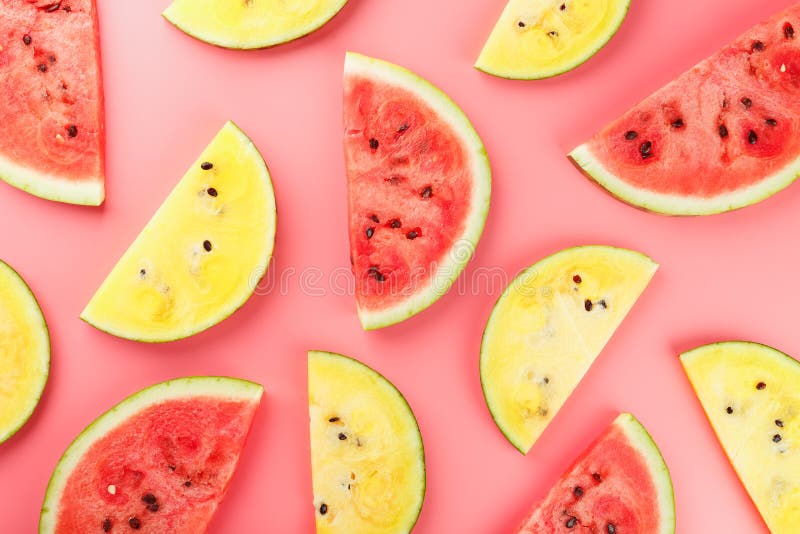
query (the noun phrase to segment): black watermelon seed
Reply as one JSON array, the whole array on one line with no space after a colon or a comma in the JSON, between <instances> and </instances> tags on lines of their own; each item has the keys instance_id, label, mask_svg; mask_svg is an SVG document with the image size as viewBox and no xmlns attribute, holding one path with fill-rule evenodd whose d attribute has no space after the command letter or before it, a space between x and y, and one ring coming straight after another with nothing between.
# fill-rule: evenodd
<instances>
[{"instance_id":1,"label":"black watermelon seed","mask_svg":"<svg viewBox=\"0 0 800 534\"><path fill-rule=\"evenodd\" d=\"M347 436L343 433L339 433L338 438L341 441L343 441L347 439Z\"/></svg>"},{"instance_id":2,"label":"black watermelon seed","mask_svg":"<svg viewBox=\"0 0 800 534\"><path fill-rule=\"evenodd\" d=\"M142 501L147 504L155 504L157 501L156 497L153 494L149 493L142 496Z\"/></svg>"},{"instance_id":3,"label":"black watermelon seed","mask_svg":"<svg viewBox=\"0 0 800 534\"><path fill-rule=\"evenodd\" d=\"M41 72L47 72L48 68L46 64L43 63L38 65L38 70Z\"/></svg>"},{"instance_id":4,"label":"black watermelon seed","mask_svg":"<svg viewBox=\"0 0 800 534\"><path fill-rule=\"evenodd\" d=\"M593 308L593 304L591 300L587 299L586 299L584 303L585 310L587 311L587 312L592 310Z\"/></svg>"},{"instance_id":5,"label":"black watermelon seed","mask_svg":"<svg viewBox=\"0 0 800 534\"><path fill-rule=\"evenodd\" d=\"M526 25L523 21L519 21L518 24L518 25L520 28L524 28Z\"/></svg>"},{"instance_id":6,"label":"black watermelon seed","mask_svg":"<svg viewBox=\"0 0 800 534\"><path fill-rule=\"evenodd\" d=\"M576 274L576 275L573 276L573 282L577 284L578 284L582 283L582 279L581 276Z\"/></svg>"},{"instance_id":7,"label":"black watermelon seed","mask_svg":"<svg viewBox=\"0 0 800 534\"><path fill-rule=\"evenodd\" d=\"M187 488L192 486L192 482L187 480L187 481L184 482L184 486L187 487Z\"/></svg>"},{"instance_id":8,"label":"black watermelon seed","mask_svg":"<svg viewBox=\"0 0 800 534\"><path fill-rule=\"evenodd\" d=\"M44 7L44 11L48 13L55 11L60 8L61 4L60 0L52 3Z\"/></svg>"},{"instance_id":9,"label":"black watermelon seed","mask_svg":"<svg viewBox=\"0 0 800 534\"><path fill-rule=\"evenodd\" d=\"M652 157L652 141L647 141L642 143L640 147L640 153L643 159L646 159Z\"/></svg>"},{"instance_id":10,"label":"black watermelon seed","mask_svg":"<svg viewBox=\"0 0 800 534\"><path fill-rule=\"evenodd\" d=\"M378 223L380 222L379 217L378 219L377 215L374 214L370 216L370 218L373 222Z\"/></svg>"},{"instance_id":11,"label":"black watermelon seed","mask_svg":"<svg viewBox=\"0 0 800 534\"><path fill-rule=\"evenodd\" d=\"M728 137L729 133L727 128L725 124L721 124L718 129L720 137L724 139Z\"/></svg>"},{"instance_id":12,"label":"black watermelon seed","mask_svg":"<svg viewBox=\"0 0 800 534\"><path fill-rule=\"evenodd\" d=\"M782 420L778 419L775 420L775 425L779 427L779 428L783 428L784 424Z\"/></svg>"},{"instance_id":13,"label":"black watermelon seed","mask_svg":"<svg viewBox=\"0 0 800 534\"><path fill-rule=\"evenodd\" d=\"M25 34L22 39L24 44L27 46L28 46L31 44L32 40L31 36L27 34Z\"/></svg>"},{"instance_id":14,"label":"black watermelon seed","mask_svg":"<svg viewBox=\"0 0 800 534\"><path fill-rule=\"evenodd\" d=\"M369 145L372 150L376 150L379 146L379 143L377 139L373 138L372 137L369 141Z\"/></svg>"},{"instance_id":15,"label":"black watermelon seed","mask_svg":"<svg viewBox=\"0 0 800 534\"><path fill-rule=\"evenodd\" d=\"M772 441L775 443L779 443L781 440L782 442L782 437L780 434L776 434L772 437Z\"/></svg>"},{"instance_id":16,"label":"black watermelon seed","mask_svg":"<svg viewBox=\"0 0 800 534\"><path fill-rule=\"evenodd\" d=\"M616 534L616 528L614 524L612 523L608 523L606 527L606 530L608 534Z\"/></svg>"},{"instance_id":17,"label":"black watermelon seed","mask_svg":"<svg viewBox=\"0 0 800 534\"><path fill-rule=\"evenodd\" d=\"M369 276L373 277L376 281L381 282L385 281L385 277L380 271L377 265L374 265L370 267L368 272Z\"/></svg>"},{"instance_id":18,"label":"black watermelon seed","mask_svg":"<svg viewBox=\"0 0 800 534\"><path fill-rule=\"evenodd\" d=\"M145 278L147 273L145 269L140 269L139 274L141 278Z\"/></svg>"},{"instance_id":19,"label":"black watermelon seed","mask_svg":"<svg viewBox=\"0 0 800 534\"><path fill-rule=\"evenodd\" d=\"M548 32L548 36L552 37L556 37L559 35L557 31L553 30L552 30Z\"/></svg>"},{"instance_id":20,"label":"black watermelon seed","mask_svg":"<svg viewBox=\"0 0 800 534\"><path fill-rule=\"evenodd\" d=\"M390 227L395 229L400 228L401 228L402 225L400 220L398 219L392 219L390 222Z\"/></svg>"},{"instance_id":21,"label":"black watermelon seed","mask_svg":"<svg viewBox=\"0 0 800 534\"><path fill-rule=\"evenodd\" d=\"M600 482L601 480L602 479L600 474L598 473L593 473L592 475L593 479L597 482Z\"/></svg>"},{"instance_id":22,"label":"black watermelon seed","mask_svg":"<svg viewBox=\"0 0 800 534\"><path fill-rule=\"evenodd\" d=\"M626 140L634 140L638 137L638 133L636 131L630 130L625 133L625 136Z\"/></svg>"},{"instance_id":23,"label":"black watermelon seed","mask_svg":"<svg viewBox=\"0 0 800 534\"><path fill-rule=\"evenodd\" d=\"M770 126L777 126L777 122L775 119L769 118L765 120L766 124Z\"/></svg>"},{"instance_id":24,"label":"black watermelon seed","mask_svg":"<svg viewBox=\"0 0 800 534\"><path fill-rule=\"evenodd\" d=\"M72 138L76 137L78 133L78 128L74 125L69 125L67 128L67 133L70 138Z\"/></svg>"},{"instance_id":25,"label":"black watermelon seed","mask_svg":"<svg viewBox=\"0 0 800 534\"><path fill-rule=\"evenodd\" d=\"M155 504L151 504L147 505L146 509L149 511L154 513L158 511L160 507L159 506L157 503L153 503Z\"/></svg>"},{"instance_id":26,"label":"black watermelon seed","mask_svg":"<svg viewBox=\"0 0 800 534\"><path fill-rule=\"evenodd\" d=\"M134 516L130 518L129 517L128 523L132 529L136 530L140 529L141 525L141 521L136 517Z\"/></svg>"},{"instance_id":27,"label":"black watermelon seed","mask_svg":"<svg viewBox=\"0 0 800 534\"><path fill-rule=\"evenodd\" d=\"M340 418L338 417L331 417L328 421L332 423L334 423L340 421Z\"/></svg>"},{"instance_id":28,"label":"black watermelon seed","mask_svg":"<svg viewBox=\"0 0 800 534\"><path fill-rule=\"evenodd\" d=\"M766 388L766 384L763 382L759 382L758 384L757 382L756 389L759 390L763 390Z\"/></svg>"},{"instance_id":29,"label":"black watermelon seed","mask_svg":"<svg viewBox=\"0 0 800 534\"><path fill-rule=\"evenodd\" d=\"M755 131L751 130L750 130L748 134L748 141L751 145L755 145L757 143L758 137Z\"/></svg>"},{"instance_id":30,"label":"black watermelon seed","mask_svg":"<svg viewBox=\"0 0 800 534\"><path fill-rule=\"evenodd\" d=\"M55 63L56 61L56 57L54 55L50 55L49 57L48 55L48 61L51 63Z\"/></svg>"},{"instance_id":31,"label":"black watermelon seed","mask_svg":"<svg viewBox=\"0 0 800 534\"><path fill-rule=\"evenodd\" d=\"M576 486L573 490L573 495L574 493L575 497L580 498L584 495L584 489L580 486Z\"/></svg>"},{"instance_id":32,"label":"black watermelon seed","mask_svg":"<svg viewBox=\"0 0 800 534\"><path fill-rule=\"evenodd\" d=\"M409 127L409 125L408 124L404 124L398 129L398 133L402 133L406 131Z\"/></svg>"},{"instance_id":33,"label":"black watermelon seed","mask_svg":"<svg viewBox=\"0 0 800 534\"><path fill-rule=\"evenodd\" d=\"M604 299L601 299L598 303L603 309L607 309L609 307Z\"/></svg>"},{"instance_id":34,"label":"black watermelon seed","mask_svg":"<svg viewBox=\"0 0 800 534\"><path fill-rule=\"evenodd\" d=\"M210 196L215 197L219 194L218 193L216 189L212 187L207 189L207 194Z\"/></svg>"},{"instance_id":35,"label":"black watermelon seed","mask_svg":"<svg viewBox=\"0 0 800 534\"><path fill-rule=\"evenodd\" d=\"M577 525L578 521L576 517L571 517L566 521L565 526L570 529L574 528Z\"/></svg>"},{"instance_id":36,"label":"black watermelon seed","mask_svg":"<svg viewBox=\"0 0 800 534\"><path fill-rule=\"evenodd\" d=\"M320 506L319 511L321 515L323 515L327 514L328 508L327 504L323 503Z\"/></svg>"},{"instance_id":37,"label":"black watermelon seed","mask_svg":"<svg viewBox=\"0 0 800 534\"><path fill-rule=\"evenodd\" d=\"M671 123L671 126L674 128L682 128L685 124L683 120L679 118Z\"/></svg>"},{"instance_id":38,"label":"black watermelon seed","mask_svg":"<svg viewBox=\"0 0 800 534\"><path fill-rule=\"evenodd\" d=\"M110 531L112 527L112 522L110 518L105 518L102 523L101 525L104 532L110 532Z\"/></svg>"},{"instance_id":39,"label":"black watermelon seed","mask_svg":"<svg viewBox=\"0 0 800 534\"><path fill-rule=\"evenodd\" d=\"M369 227L366 231L366 235L367 239L371 239L373 237L375 229L373 228L375 227Z\"/></svg>"},{"instance_id":40,"label":"black watermelon seed","mask_svg":"<svg viewBox=\"0 0 800 534\"><path fill-rule=\"evenodd\" d=\"M787 39L793 39L794 37L794 30L793 26L789 23L787 22L784 26L784 34Z\"/></svg>"},{"instance_id":41,"label":"black watermelon seed","mask_svg":"<svg viewBox=\"0 0 800 534\"><path fill-rule=\"evenodd\" d=\"M203 243L203 248L208 252L210 252L212 249L212 245L210 241L209 240L205 240Z\"/></svg>"},{"instance_id":42,"label":"black watermelon seed","mask_svg":"<svg viewBox=\"0 0 800 534\"><path fill-rule=\"evenodd\" d=\"M204 170L210 170L213 168L213 164L210 162L203 162L201 165L201 169Z\"/></svg>"},{"instance_id":43,"label":"black watermelon seed","mask_svg":"<svg viewBox=\"0 0 800 534\"><path fill-rule=\"evenodd\" d=\"M752 106L752 101L751 99L747 97L743 97L740 101L745 108L748 109Z\"/></svg>"},{"instance_id":44,"label":"black watermelon seed","mask_svg":"<svg viewBox=\"0 0 800 534\"><path fill-rule=\"evenodd\" d=\"M732 414L734 410L733 409L731 406L728 406L726 409L726 413L728 414Z\"/></svg>"},{"instance_id":45,"label":"black watermelon seed","mask_svg":"<svg viewBox=\"0 0 800 534\"><path fill-rule=\"evenodd\" d=\"M174 472L176 470L176 466L172 465L168 465L168 469L169 469Z\"/></svg>"},{"instance_id":46,"label":"black watermelon seed","mask_svg":"<svg viewBox=\"0 0 800 534\"><path fill-rule=\"evenodd\" d=\"M407 239L412 240L417 239L415 238L419 237L419 234L417 230L411 230L413 231L409 231L406 235Z\"/></svg>"},{"instance_id":47,"label":"black watermelon seed","mask_svg":"<svg viewBox=\"0 0 800 534\"><path fill-rule=\"evenodd\" d=\"M423 189L421 193L421 197L426 199L431 197L432 195L432 188L429 186Z\"/></svg>"},{"instance_id":48,"label":"black watermelon seed","mask_svg":"<svg viewBox=\"0 0 800 534\"><path fill-rule=\"evenodd\" d=\"M762 51L766 48L765 47L764 43L761 41L754 41L752 45L752 49L755 51Z\"/></svg>"}]
</instances>

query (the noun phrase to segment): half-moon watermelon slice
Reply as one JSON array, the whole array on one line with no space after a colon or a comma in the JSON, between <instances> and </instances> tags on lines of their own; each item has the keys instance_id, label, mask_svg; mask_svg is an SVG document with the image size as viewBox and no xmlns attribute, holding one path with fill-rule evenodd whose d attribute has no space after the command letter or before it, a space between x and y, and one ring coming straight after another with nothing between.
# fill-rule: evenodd
<instances>
[{"instance_id":1,"label":"half-moon watermelon slice","mask_svg":"<svg viewBox=\"0 0 800 534\"><path fill-rule=\"evenodd\" d=\"M102 85L97 10L95 0L0 0L0 121L3 125L3 132L0 136L0 178L12 185L39 197L73 204L100 205L104 198L104 152L105 148Z\"/></svg>"},{"instance_id":2,"label":"half-moon watermelon slice","mask_svg":"<svg viewBox=\"0 0 800 534\"><path fill-rule=\"evenodd\" d=\"M643 426L631 414L621 414L603 434L570 468L524 521L517 534L595 533L600 534L675 534L675 509L672 482L667 466L657 446Z\"/></svg>"},{"instance_id":3,"label":"half-moon watermelon slice","mask_svg":"<svg viewBox=\"0 0 800 534\"><path fill-rule=\"evenodd\" d=\"M131 396L97 419L73 441L57 465L49 483L40 519L39 534L64 534L138 531L153 534L200 534L204 532L225 494L238 462L263 392L261 385L239 379L216 377L194 377L173 380L153 386Z\"/></svg>"},{"instance_id":4,"label":"half-moon watermelon slice","mask_svg":"<svg viewBox=\"0 0 800 534\"><path fill-rule=\"evenodd\" d=\"M364 329L375 329L400 322L428 307L446 292L471 258L483 229L489 206L491 183L491 171L483 143L466 116L450 98L430 83L402 67L354 53L348 53L345 61L344 98L345 157L348 182L350 246L359 316Z\"/></svg>"},{"instance_id":5,"label":"half-moon watermelon slice","mask_svg":"<svg viewBox=\"0 0 800 534\"><path fill-rule=\"evenodd\" d=\"M800 172L800 4L796 4L758 25L628 111L570 154L570 158L590 177L616 197L643 209L670 215L706 215L740 208L762 200L788 186Z\"/></svg>"}]
</instances>

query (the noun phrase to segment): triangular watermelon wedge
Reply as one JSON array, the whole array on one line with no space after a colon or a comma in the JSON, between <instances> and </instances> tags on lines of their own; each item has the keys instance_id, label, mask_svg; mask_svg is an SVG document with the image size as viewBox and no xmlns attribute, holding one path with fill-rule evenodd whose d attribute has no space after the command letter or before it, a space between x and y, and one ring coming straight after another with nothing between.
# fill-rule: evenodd
<instances>
[{"instance_id":1,"label":"triangular watermelon wedge","mask_svg":"<svg viewBox=\"0 0 800 534\"><path fill-rule=\"evenodd\" d=\"M0 178L12 185L39 197L73 204L98 205L104 201L104 153L105 149L103 99L97 9L95 0L0 0L0 121L4 127L0 138Z\"/></svg>"},{"instance_id":2,"label":"triangular watermelon wedge","mask_svg":"<svg viewBox=\"0 0 800 534\"><path fill-rule=\"evenodd\" d=\"M588 176L621 200L649 211L672 215L705 215L741 208L769 197L792 183L800 172L800 124L797 119L800 109L800 2L750 30L629 110L571 153L570 157Z\"/></svg>"}]
</instances>

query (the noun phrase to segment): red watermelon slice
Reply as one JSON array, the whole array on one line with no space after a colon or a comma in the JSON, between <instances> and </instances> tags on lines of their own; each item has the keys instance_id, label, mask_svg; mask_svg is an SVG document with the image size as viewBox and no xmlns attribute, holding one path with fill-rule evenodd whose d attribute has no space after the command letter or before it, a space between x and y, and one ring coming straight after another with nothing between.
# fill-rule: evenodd
<instances>
[{"instance_id":1,"label":"red watermelon slice","mask_svg":"<svg viewBox=\"0 0 800 534\"><path fill-rule=\"evenodd\" d=\"M95 0L0 0L0 119L3 125L3 133L0 137L0 178L12 185L39 197L75 204L100 205L104 198L104 134L103 101L97 13Z\"/></svg>"},{"instance_id":2,"label":"red watermelon slice","mask_svg":"<svg viewBox=\"0 0 800 534\"><path fill-rule=\"evenodd\" d=\"M489 207L491 172L483 143L467 118L454 102L433 85L402 67L349 52L345 63L344 98L345 154L348 183L350 244L359 316L364 329L381 328L401 321L428 307L447 291L472 256L483 229Z\"/></svg>"},{"instance_id":3,"label":"red watermelon slice","mask_svg":"<svg viewBox=\"0 0 800 534\"><path fill-rule=\"evenodd\" d=\"M589 176L615 196L635 206L659 213L675 215L704 215L740 208L762 200L788 186L800 174L800 4L796 4L758 25L628 111L570 154L571 159Z\"/></svg>"},{"instance_id":4,"label":"red watermelon slice","mask_svg":"<svg viewBox=\"0 0 800 534\"><path fill-rule=\"evenodd\" d=\"M589 532L599 534L675 534L675 513L672 483L667 467L657 447L641 424L631 414L621 414L605 432L570 468L524 521L517 534L549 534Z\"/></svg>"},{"instance_id":5,"label":"red watermelon slice","mask_svg":"<svg viewBox=\"0 0 800 534\"><path fill-rule=\"evenodd\" d=\"M153 534L203 534L224 495L237 465L263 391L260 385L238 379L215 377L194 377L174 380L153 386L128 398L92 423L69 447L56 467L49 484L40 520L39 533L65 534L138 531Z\"/></svg>"}]
</instances>

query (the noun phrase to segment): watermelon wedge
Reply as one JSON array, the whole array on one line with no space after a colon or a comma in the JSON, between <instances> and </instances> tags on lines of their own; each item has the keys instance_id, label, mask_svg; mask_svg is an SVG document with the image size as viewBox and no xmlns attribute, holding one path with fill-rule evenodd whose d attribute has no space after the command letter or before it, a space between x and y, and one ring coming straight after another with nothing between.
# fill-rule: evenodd
<instances>
[{"instance_id":1,"label":"watermelon wedge","mask_svg":"<svg viewBox=\"0 0 800 534\"><path fill-rule=\"evenodd\" d=\"M750 342L723 342L700 347L681 355L681 361L704 410L726 454L772 534L792 534L797 532L800 524L800 459L797 448L800 438L800 362L770 347Z\"/></svg>"},{"instance_id":2,"label":"watermelon wedge","mask_svg":"<svg viewBox=\"0 0 800 534\"><path fill-rule=\"evenodd\" d=\"M217 377L193 377L173 380L153 386L131 396L97 419L76 438L64 454L55 469L47 489L39 525L39 534L64 534L139 531L152 534L202 534L224 496L236 468L263 391L260 385L237 379Z\"/></svg>"},{"instance_id":3,"label":"watermelon wedge","mask_svg":"<svg viewBox=\"0 0 800 534\"><path fill-rule=\"evenodd\" d=\"M635 251L606 246L584 246L567 249L547 257L522 272L501 295L487 323L481 347L480 370L481 382L487 405L500 430L519 451L526 454L557 414L647 286L659 266L648 257Z\"/></svg>"},{"instance_id":4,"label":"watermelon wedge","mask_svg":"<svg viewBox=\"0 0 800 534\"><path fill-rule=\"evenodd\" d=\"M3 125L3 133L0 137L0 178L12 185L42 198L74 204L99 205L104 201L104 154L105 148L102 81L96 0L0 0L0 121Z\"/></svg>"},{"instance_id":5,"label":"watermelon wedge","mask_svg":"<svg viewBox=\"0 0 800 534\"><path fill-rule=\"evenodd\" d=\"M360 362L342 355L311 350L308 358L311 453L316 529L317 534L407 534L411 531L420 513L426 491L426 477L423 445L416 419L404 397L386 378Z\"/></svg>"},{"instance_id":6,"label":"watermelon wedge","mask_svg":"<svg viewBox=\"0 0 800 534\"><path fill-rule=\"evenodd\" d=\"M622 413L610 426L574 463L524 521L516 534L550 534L584 532L603 534L675 534L675 510L673 489L669 471L655 443L642 425L632 415Z\"/></svg>"},{"instance_id":7,"label":"watermelon wedge","mask_svg":"<svg viewBox=\"0 0 800 534\"><path fill-rule=\"evenodd\" d=\"M483 143L467 118L451 99L428 82L402 67L354 53L348 53L345 62L344 87L344 144L348 184L350 247L359 318L364 329L376 329L403 321L428 307L446 292L471 258L482 232L489 207L491 172Z\"/></svg>"},{"instance_id":8,"label":"watermelon wedge","mask_svg":"<svg viewBox=\"0 0 800 534\"><path fill-rule=\"evenodd\" d=\"M4 442L16 433L27 421L37 406L47 381L50 367L50 342L48 328L36 298L20 275L0 259L0 394L0 443Z\"/></svg>"},{"instance_id":9,"label":"watermelon wedge","mask_svg":"<svg viewBox=\"0 0 800 534\"><path fill-rule=\"evenodd\" d=\"M800 108L800 5L796 4L753 28L632 108L570 154L570 158L590 177L616 197L643 209L668 215L706 215L740 208L767 198L792 183L800 172L800 136L797 118Z\"/></svg>"}]
</instances>

